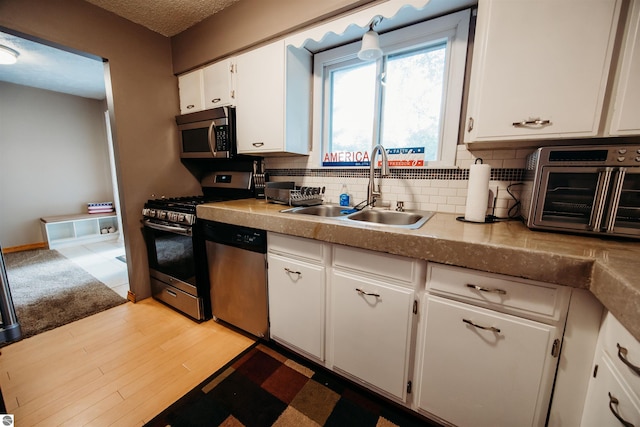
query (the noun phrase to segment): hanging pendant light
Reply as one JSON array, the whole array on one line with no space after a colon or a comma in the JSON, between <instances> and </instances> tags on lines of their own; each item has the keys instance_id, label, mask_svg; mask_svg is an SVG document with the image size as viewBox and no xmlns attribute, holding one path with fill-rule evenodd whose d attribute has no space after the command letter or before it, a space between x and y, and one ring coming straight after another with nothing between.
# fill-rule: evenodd
<instances>
[{"instance_id":1,"label":"hanging pendant light","mask_svg":"<svg viewBox=\"0 0 640 427\"><path fill-rule=\"evenodd\" d=\"M16 51L10 48L3 45L0 45L0 64L15 64L19 55L20 54Z\"/></svg>"},{"instance_id":2,"label":"hanging pendant light","mask_svg":"<svg viewBox=\"0 0 640 427\"><path fill-rule=\"evenodd\" d=\"M378 15L373 18L369 24L369 30L363 35L361 48L357 55L360 60L367 61L375 60L381 57L383 53L380 47L378 34L374 30L374 26L382 21L382 16Z\"/></svg>"}]
</instances>

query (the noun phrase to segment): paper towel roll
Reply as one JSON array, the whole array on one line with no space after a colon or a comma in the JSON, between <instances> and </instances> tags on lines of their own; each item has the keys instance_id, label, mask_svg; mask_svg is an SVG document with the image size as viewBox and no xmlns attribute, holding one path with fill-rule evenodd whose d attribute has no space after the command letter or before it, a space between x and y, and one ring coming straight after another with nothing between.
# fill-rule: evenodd
<instances>
[{"instance_id":1,"label":"paper towel roll","mask_svg":"<svg viewBox=\"0 0 640 427\"><path fill-rule=\"evenodd\" d=\"M484 164L471 164L469 172L469 178L465 211L465 220L475 222L485 222L487 207L488 209L489 185L491 170L490 165Z\"/></svg>"}]
</instances>

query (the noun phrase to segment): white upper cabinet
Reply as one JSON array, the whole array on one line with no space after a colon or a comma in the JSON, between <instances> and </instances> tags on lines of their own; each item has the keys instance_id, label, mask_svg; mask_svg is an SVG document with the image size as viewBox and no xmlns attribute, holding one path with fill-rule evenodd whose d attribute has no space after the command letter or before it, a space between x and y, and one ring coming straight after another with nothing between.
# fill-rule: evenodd
<instances>
[{"instance_id":1,"label":"white upper cabinet","mask_svg":"<svg viewBox=\"0 0 640 427\"><path fill-rule=\"evenodd\" d=\"M178 76L179 93L180 101L180 114L186 114L222 106L234 105L234 89L233 72L234 58L227 58L227 59L214 63L205 67Z\"/></svg>"},{"instance_id":2,"label":"white upper cabinet","mask_svg":"<svg viewBox=\"0 0 640 427\"><path fill-rule=\"evenodd\" d=\"M310 133L310 103L312 76L311 64L313 59L307 50L285 46L284 39L237 56L236 86L237 110L237 146L239 154L277 155L285 153L296 154L308 154Z\"/></svg>"},{"instance_id":3,"label":"white upper cabinet","mask_svg":"<svg viewBox=\"0 0 640 427\"><path fill-rule=\"evenodd\" d=\"M464 130L464 139L467 143L492 141L570 138L595 136L599 132L605 94L620 10L620 1L610 0L577 1L537 0L480 0L469 90L468 108Z\"/></svg>"},{"instance_id":4,"label":"white upper cabinet","mask_svg":"<svg viewBox=\"0 0 640 427\"><path fill-rule=\"evenodd\" d=\"M613 103L613 112L609 135L640 135L640 1L636 0L631 7L627 28L625 32L625 39L620 68L619 80Z\"/></svg>"},{"instance_id":5,"label":"white upper cabinet","mask_svg":"<svg viewBox=\"0 0 640 427\"><path fill-rule=\"evenodd\" d=\"M232 58L228 58L219 62L207 66L203 68L204 109L208 109L223 106L234 105L233 72L234 63Z\"/></svg>"},{"instance_id":6,"label":"white upper cabinet","mask_svg":"<svg viewBox=\"0 0 640 427\"><path fill-rule=\"evenodd\" d=\"M179 76L178 79L180 106L180 114L186 114L204 110L203 76L203 71L200 69Z\"/></svg>"}]
</instances>

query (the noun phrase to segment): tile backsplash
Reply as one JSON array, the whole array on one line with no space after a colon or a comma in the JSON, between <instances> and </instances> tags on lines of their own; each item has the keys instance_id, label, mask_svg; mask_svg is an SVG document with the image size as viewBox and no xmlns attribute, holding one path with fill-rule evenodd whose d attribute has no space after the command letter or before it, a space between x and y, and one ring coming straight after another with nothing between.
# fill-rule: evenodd
<instances>
[{"instance_id":1,"label":"tile backsplash","mask_svg":"<svg viewBox=\"0 0 640 427\"><path fill-rule=\"evenodd\" d=\"M516 202L506 189L512 184L521 182L525 166L526 156L535 149L485 150L468 151L464 145L458 145L455 168L437 169L398 169L392 168L389 176L381 178L376 168L376 185L380 184L382 196L382 205L395 209L397 202L402 200L406 209L415 209L459 214L464 215L466 202L469 167L479 158L492 167L490 186L492 201L496 195L494 215L505 219L509 214L509 210ZM311 167L309 157L275 157L265 159L266 167L272 181L294 181L296 185L325 187L325 202L337 204L343 184L346 184L353 205L365 200L367 195L369 168L325 168ZM519 197L519 186L515 185L510 188L515 197ZM493 202L490 202L488 213L492 212Z\"/></svg>"}]
</instances>

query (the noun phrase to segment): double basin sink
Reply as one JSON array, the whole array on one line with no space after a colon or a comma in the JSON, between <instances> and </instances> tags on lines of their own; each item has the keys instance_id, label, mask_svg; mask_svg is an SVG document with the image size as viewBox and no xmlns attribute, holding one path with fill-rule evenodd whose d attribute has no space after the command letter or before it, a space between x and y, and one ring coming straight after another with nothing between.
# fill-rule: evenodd
<instances>
[{"instance_id":1,"label":"double basin sink","mask_svg":"<svg viewBox=\"0 0 640 427\"><path fill-rule=\"evenodd\" d=\"M419 228L423 225L433 216L434 212L422 211L398 211L371 209L366 209L354 212L351 208L342 206L328 205L322 205L298 207L283 210L282 212L295 214L310 215L342 220L349 221L354 221L398 228L415 229Z\"/></svg>"}]
</instances>

